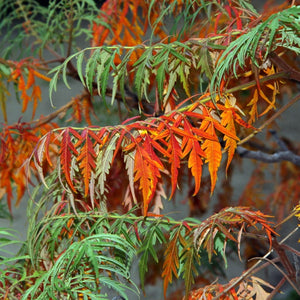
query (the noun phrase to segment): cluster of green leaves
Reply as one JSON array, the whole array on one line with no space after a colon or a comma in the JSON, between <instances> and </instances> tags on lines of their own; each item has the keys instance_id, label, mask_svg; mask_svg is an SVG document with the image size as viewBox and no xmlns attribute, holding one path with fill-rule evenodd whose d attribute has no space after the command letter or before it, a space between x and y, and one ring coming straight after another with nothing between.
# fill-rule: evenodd
<instances>
[{"instance_id":1,"label":"cluster of green leaves","mask_svg":"<svg viewBox=\"0 0 300 300\"><path fill-rule=\"evenodd\" d=\"M19 49L18 57L25 57L33 53L38 53L38 51L44 51L50 45L60 50L62 54L66 52L66 47L70 40L67 31L72 36L71 45L75 47L76 43L75 39L82 36L88 39L92 37L91 32L87 27L87 25L91 26L95 23L101 23L101 19L93 17L99 13L99 8L94 1L87 0L79 1L72 1L64 0L62 1L50 0L48 6L42 6L39 2L32 0L25 3L20 0L16 1L4 1L0 3L0 32L4 34L1 40L1 56L4 58L10 58L12 54L16 55L16 49ZM33 47L24 47L24 44L28 44L33 36L35 40Z\"/></svg>"},{"instance_id":2,"label":"cluster of green leaves","mask_svg":"<svg viewBox=\"0 0 300 300\"><path fill-rule=\"evenodd\" d=\"M221 82L227 76L232 74L237 78L237 73L238 67L244 68L249 58L257 68L264 68L264 65L268 59L268 55L279 47L294 51L296 54L300 54L300 24L299 20L300 8L299 6L294 6L282 11L271 15L268 19L254 27L230 43L226 49L222 54L217 65L214 73L211 79L211 91L219 90Z\"/></svg>"},{"instance_id":3,"label":"cluster of green leaves","mask_svg":"<svg viewBox=\"0 0 300 300\"><path fill-rule=\"evenodd\" d=\"M29 259L29 255L25 252L26 244L18 239L18 233L13 230L9 228L0 228L0 267L0 295L4 298L7 293L8 288L12 291L11 295L13 300L17 299L23 292L23 286L21 282L26 278L26 267L24 261ZM11 249L15 249L17 248L21 248L17 256L13 255Z\"/></svg>"},{"instance_id":4,"label":"cluster of green leaves","mask_svg":"<svg viewBox=\"0 0 300 300\"><path fill-rule=\"evenodd\" d=\"M209 79L213 73L210 53L206 50L201 50L202 45L197 42L181 43L177 41L169 44L156 44L153 46L147 46L141 45L130 47L118 45L88 48L82 50L72 55L61 65L52 70L54 74L50 86L50 97L56 88L58 77L62 71L64 83L69 87L66 74L67 72L66 66L72 59L77 58L77 67L79 76L83 84L92 93L95 88L105 101L106 95L106 90L111 77L113 81L113 87L112 91L111 104L114 103L118 89L125 101L125 84L128 82L130 73L134 73L134 85L137 95L140 100L144 97L150 102L149 97L149 86L153 84L149 77L156 77L158 93L160 99L168 99L175 84L180 77L185 93L190 96L189 85L186 78L188 77L191 68L202 70ZM144 51L138 60L129 68L128 64L131 62L131 57L133 52ZM82 65L85 54L93 50L92 55L88 55L88 59L84 71ZM168 88L167 92L163 95L164 84L167 75L170 76ZM115 62L116 57L122 59L121 63L116 66ZM186 56L192 57L192 60L188 60ZM203 58L202 54L206 55Z\"/></svg>"},{"instance_id":5,"label":"cluster of green leaves","mask_svg":"<svg viewBox=\"0 0 300 300\"><path fill-rule=\"evenodd\" d=\"M93 94L96 88L99 94L105 100L107 86L109 81L113 81L111 104L114 103L117 91L119 91L125 101L125 85L130 79L130 74L134 74L133 84L139 99L145 98L149 103L149 86L154 87L152 78L156 78L157 87L159 98L165 106L173 89L177 84L179 79L187 96L191 96L188 78L192 70L199 73L200 84L200 92L203 92L203 87L207 87L210 81L210 89L213 93L220 89L221 83L227 76L232 74L236 77L238 67L243 68L248 59L252 60L253 64L260 68L265 64L269 53L280 47L291 50L298 54L300 42L299 31L299 20L300 8L295 6L272 15L262 23L252 28L249 28L247 33L237 31L233 35L228 47L219 43L224 38L223 34L201 39L190 39L184 43L176 41L167 44L159 43L148 46L143 45L129 46L115 45L86 48L68 57L63 63L52 70L53 76L50 86L50 97L56 88L59 75L62 74L63 82L70 88L67 80L68 64L72 59L76 59L76 63L78 74L83 85ZM217 49L226 49L216 63L216 53L213 52ZM142 53L137 61L132 64L132 56L134 52ZM166 79L168 79L167 88L164 92ZM85 66L82 65L85 57L87 58ZM116 64L116 57L122 63Z\"/></svg>"},{"instance_id":6,"label":"cluster of green leaves","mask_svg":"<svg viewBox=\"0 0 300 300\"><path fill-rule=\"evenodd\" d=\"M219 264L218 253L222 256L226 264L226 245L230 246L229 242L236 243L236 249L240 248L242 232L246 231L249 226L258 231L257 224L261 224L269 237L274 233L266 216L259 212L253 212L243 207L229 208L215 214L202 223L198 219L190 218L178 221L170 217L149 217L137 216L133 210L123 215L96 210L85 213L72 213L72 208L68 202L64 201L63 196L55 192L56 188L55 176L51 176L47 183L54 192L50 201L48 194L43 191L40 186L36 187L28 207L30 218L28 234L28 239L22 250L23 254L13 258L4 257L0 265L5 265L7 269L2 271L2 283L1 288L2 294L9 291L17 293L17 286L28 286L27 291L22 295L22 299L38 299L67 297L65 299L108 299L104 287L114 290L126 299L128 290L138 293L138 289L131 280L130 269L134 258L138 253L141 284L144 288L145 278L149 268L149 261L150 255L156 263L161 263L161 258L158 253L160 248L164 249L162 273L165 295L169 284L174 278L183 278L186 288L186 295L188 295L195 278L200 272L205 277L205 269L218 273L223 271ZM1 247L16 243L9 232L2 230L1 235L10 237L2 239ZM31 265L30 270L20 272L19 268L24 268L23 260ZM17 273L17 277L11 277L13 272ZM18 259L18 264L10 263ZM231 228L234 221L235 229Z\"/></svg>"}]
</instances>

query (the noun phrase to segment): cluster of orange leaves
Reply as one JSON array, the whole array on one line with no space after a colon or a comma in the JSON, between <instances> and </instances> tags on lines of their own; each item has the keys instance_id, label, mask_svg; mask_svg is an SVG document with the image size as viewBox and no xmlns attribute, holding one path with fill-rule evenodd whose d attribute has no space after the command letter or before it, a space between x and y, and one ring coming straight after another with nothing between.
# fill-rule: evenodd
<instances>
[{"instance_id":1,"label":"cluster of orange leaves","mask_svg":"<svg viewBox=\"0 0 300 300\"><path fill-rule=\"evenodd\" d=\"M17 86L18 90L21 94L20 98L22 99L22 114L27 110L28 103L33 100L32 111L32 118L34 118L37 106L39 101L41 101L41 90L40 86L36 84L36 77L48 82L52 79L40 73L37 69L40 66L36 63L31 63L32 66L28 66L24 69L24 65L28 64L27 58L16 63L12 70L10 81L13 81ZM27 81L26 83L25 76L27 76ZM31 93L28 92L31 88Z\"/></svg>"},{"instance_id":2,"label":"cluster of orange leaves","mask_svg":"<svg viewBox=\"0 0 300 300\"><path fill-rule=\"evenodd\" d=\"M28 180L29 171L24 168L26 160L30 157L40 137L58 126L53 123L42 123L39 125L19 121L12 125L3 124L3 127L0 136L0 198L6 195L9 209L11 210L11 202L13 198L13 187L16 187L17 199L16 205L18 205L25 191ZM32 109L32 118L34 117L38 103L41 99L41 89L36 81L36 77L44 81L49 82L50 78L44 75L37 70L41 66L35 61L24 59L18 62L8 62L11 69L11 73L8 80L16 84L22 103L22 112L26 112L29 101L33 101ZM7 120L7 115L5 110L3 110L4 119ZM44 173L48 170L44 169Z\"/></svg>"},{"instance_id":3,"label":"cluster of orange leaves","mask_svg":"<svg viewBox=\"0 0 300 300\"><path fill-rule=\"evenodd\" d=\"M172 6L173 10L170 12L174 18L184 9L184 1L179 1L169 0L165 5L159 1L151 1L149 2L140 0L136 1L132 0L128 1L111 0L104 3L101 8L102 12L99 17L106 25L94 23L93 32L92 46L115 45L133 46L145 44L145 34L150 26L153 35L163 42L171 42L176 41L178 32L171 35L164 29L164 25L160 18L164 5ZM238 6L230 0L225 5L218 0L218 5L225 9L216 15L212 13L209 22L202 23L200 16L195 24L188 32L184 32L180 38L181 43L192 38L201 38L215 34L222 28L227 27L229 32L232 30L242 30L243 24L246 20L255 21L255 17L251 14L248 15L242 7ZM142 54L142 50L136 50L132 55L129 65L129 70ZM197 2L190 6L191 13L197 12L198 7ZM117 65L122 62L119 57L115 57L115 64ZM225 38L229 44L230 39L230 35L226 34ZM211 10L218 9L214 4ZM132 80L134 74L131 74L130 79Z\"/></svg>"},{"instance_id":4,"label":"cluster of orange leaves","mask_svg":"<svg viewBox=\"0 0 300 300\"><path fill-rule=\"evenodd\" d=\"M124 149L128 150L138 149L135 155L136 162L134 168L135 176L134 180L139 182L144 204L144 212L148 211L148 206L154 196L154 191L159 181L160 173L164 168L163 164L155 158L155 151L161 151L172 167L168 170L171 175L172 196L175 191L180 161L188 154L188 165L195 180L195 195L200 187L203 160L207 161L211 178L211 191L213 191L217 178L217 171L219 167L222 155L221 146L218 140L221 134L216 134L215 130L224 135L225 148L228 152L227 170L234 154L237 141L235 122L248 129L248 124L242 120L238 113L227 100L224 104L217 104L221 113L220 122L214 118L217 114L208 117L206 110L213 110L212 106L204 109L204 116L200 116L201 124L198 128L193 128L192 124L187 122L180 124L181 120L173 120L174 124L170 133L174 132L170 139L163 141L165 149L159 144L148 158L149 142L158 141L162 135L152 136L153 128L149 134L140 134L139 141L135 141L129 145L124 145ZM111 26L98 25L94 24L92 45L95 46L119 44L129 46L143 43L144 34L150 26L149 21L153 26L161 12L161 4L155 1L151 5L151 12L148 19L149 3L144 1L106 1L101 8L102 12L99 16ZM29 61L25 59L13 64L10 80L16 84L21 95L23 113L27 108L29 101L33 101L33 107L32 116L34 116L38 100L41 100L41 90L35 78L49 81L48 77L39 72L40 65L36 62ZM225 7L225 12L216 16L209 24L202 24L201 30L191 30L191 32L198 32L198 36L182 36L182 41L192 38L201 37L208 34L215 34L218 28L227 25L232 29L241 29L243 21L242 17L243 11L229 0ZM84 118L88 125L93 125L89 115L93 110L92 98L84 92L83 94L72 99L73 116L75 121L80 122ZM95 154L93 150L86 161L82 152L80 168L85 182L84 194L86 197L88 190L88 185L94 166ZM6 170L1 185L3 194L7 192L10 204L12 196L9 175L14 173L16 169L13 165L9 166L4 162ZM68 174L70 170L70 154L66 154L70 150L76 153L76 147L74 151L66 146L62 146L63 150L58 153L66 155L62 160L63 171L72 191L74 189ZM171 41L176 37L168 36L159 21L154 28L154 35L163 40ZM200 145L199 138L189 140L188 134L184 138L183 143L179 146L177 139L185 130L192 131L194 136L197 130L202 130L200 137L202 136ZM257 98L255 93L249 104L251 108L250 115L250 123L257 117ZM183 3L179 1L169 1L169 4L174 5L173 14L176 15L182 8ZM18 194L18 202L23 193L26 179L20 179L14 182L20 186ZM136 62L142 52L133 51L128 68ZM173 95L177 92L173 91L168 99L169 109L177 109ZM19 157L14 155L11 161L24 161L25 156L30 156L29 152L22 151ZM273 99L266 110L274 108L274 101L277 90L274 85L267 85L273 92ZM77 146L86 145L79 151L92 151L91 147L85 144L81 137L78 141ZM186 114L189 118L199 118L191 111ZM203 137L203 130L208 135L215 139ZM259 89L259 95L266 100L263 92ZM1 147L8 149L8 140ZM31 131L33 135L37 135L38 129ZM191 11L195 11L197 7L191 6ZM247 18L253 19L253 15L247 15ZM4 150L1 157L7 157ZM274 72L274 69L268 69L267 72ZM160 126L165 122L163 117ZM33 144L38 141L35 137ZM117 66L120 61L114 62ZM171 120L172 116L165 117ZM71 145L66 142L62 145ZM8 134L4 129L3 134ZM24 149L20 143L20 149ZM116 56L117 61L121 58ZM139 147L142 143L144 147ZM1 138L5 141L6 137ZM145 187L149 185L150 189Z\"/></svg>"},{"instance_id":5,"label":"cluster of orange leaves","mask_svg":"<svg viewBox=\"0 0 300 300\"><path fill-rule=\"evenodd\" d=\"M213 103L208 103L204 106L196 102L180 113L176 112L156 118L149 118L143 121L136 121L132 123L112 127L92 128L84 128L81 133L71 128L50 131L41 139L34 151L35 164L38 170L42 168L46 160L51 167L52 163L49 153L50 141L55 140L60 159L60 173L66 180L71 191L75 194L81 194L85 197L91 197L104 182L99 182L99 173L108 173L111 166L117 154L121 152L128 174L131 196L131 201L136 202L135 195L140 193L143 206L143 213L147 214L149 206L158 190L158 185L162 180L162 173L167 182L170 181L171 189L171 197L174 195L178 181L178 176L182 161L187 160L188 167L195 180L194 195L199 191L201 182L203 160L207 161L211 179L211 192L213 192L217 179L217 173L222 157L222 151L220 140L224 138L225 148L228 152L227 168L232 159L238 139L235 133L235 126L242 124L235 107L226 100L225 105L221 103L217 105L221 113L219 118L214 115L215 109ZM105 161L98 161L99 152L104 152L106 156ZM131 207L133 203L124 203ZM43 181L44 173L40 172ZM108 158L109 152L111 152L111 158ZM114 140L117 135L119 140ZM137 190L135 183L139 185ZM106 178L102 176L102 181Z\"/></svg>"},{"instance_id":6,"label":"cluster of orange leaves","mask_svg":"<svg viewBox=\"0 0 300 300\"><path fill-rule=\"evenodd\" d=\"M270 294L261 286L265 286L271 289L274 289L274 287L265 281L256 277L252 276L249 278L245 279L241 282L236 290L232 285L237 279L235 278L231 280L228 284L222 285L217 283L215 284L207 285L206 287L194 290L189 294L188 300L211 300L215 299L226 300L233 300L246 299L251 300L258 299L260 300L267 299Z\"/></svg>"},{"instance_id":7,"label":"cluster of orange leaves","mask_svg":"<svg viewBox=\"0 0 300 300\"><path fill-rule=\"evenodd\" d=\"M247 207L230 207L224 209L208 218L200 224L191 226L184 221L179 229L178 225L173 227L172 230L176 229L169 239L164 255L165 259L163 265L162 277L164 278L164 292L166 297L167 285L172 282L173 275L178 279L179 259L179 255L185 262L182 267L185 273L184 277L187 282L191 271L197 274L196 268L193 263L193 252L190 247L195 247L195 249L204 249L208 256L210 264L213 256L217 251L225 258L226 247L228 240L237 244L238 254L240 257L240 251L242 236L251 229L254 232L262 232L267 235L270 248L272 245L272 235L276 235L271 222L266 219L270 217L258 211L253 212ZM223 236L222 249L216 249L216 236ZM193 244L191 244L189 238L192 233L193 239ZM183 250L179 251L179 244L182 246ZM189 293L189 287L186 292ZM186 233L184 231L182 228L185 228ZM220 287L221 285L216 285Z\"/></svg>"},{"instance_id":8,"label":"cluster of orange leaves","mask_svg":"<svg viewBox=\"0 0 300 300\"><path fill-rule=\"evenodd\" d=\"M0 146L0 170L1 174L0 181L0 198L6 195L9 208L11 211L11 202L13 198L13 188L16 187L17 196L17 200L16 204L18 205L25 191L28 182L26 179L29 175L29 169L25 169L25 163L31 155L35 148L38 142L40 137L56 127L56 125L51 123L41 125L36 128L32 128L25 123L21 123L11 126L6 126L2 129L0 137L1 141ZM54 149L52 146L51 155L55 153ZM48 170L45 166L44 172L47 173Z\"/></svg>"}]
</instances>

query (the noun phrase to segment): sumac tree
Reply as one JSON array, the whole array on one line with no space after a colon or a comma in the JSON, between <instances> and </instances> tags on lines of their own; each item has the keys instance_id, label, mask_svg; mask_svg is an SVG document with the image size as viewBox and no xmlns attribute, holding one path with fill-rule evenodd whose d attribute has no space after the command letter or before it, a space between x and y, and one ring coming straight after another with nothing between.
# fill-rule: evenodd
<instances>
[{"instance_id":1,"label":"sumac tree","mask_svg":"<svg viewBox=\"0 0 300 300\"><path fill-rule=\"evenodd\" d=\"M156 299L268 299L280 293L284 282L299 296L299 253L287 239L297 234L297 218L299 214L300 143L280 135L276 122L279 117L288 118L285 112L299 100L300 8L298 1L285 1L277 6L267 1L261 14L247 0L199 0L165 1L115 0L100 1L86 0L51 0L44 6L33 0L0 1L1 56L0 61L0 99L3 119L0 137L0 195L3 211L5 200L9 211L13 214L12 202L18 204L23 197L28 183L34 185L28 204L28 237L16 257L4 252L6 246L17 242L9 229L2 228L0 293L3 299L110 299L114 297L133 299L135 293L140 296L146 285L161 277L161 287ZM236 196L235 175L250 157L253 172L240 197ZM245 269L241 276L219 281L234 256ZM14 124L5 103L13 100L13 87L20 105L20 119ZM179 219L165 208L168 201L178 202L186 213L186 218ZM48 101L44 86L48 88L53 111L37 116L39 101ZM260 277L256 273L262 269L278 270L277 281ZM58 97L56 91L63 88L62 84L74 91L73 96ZM139 265L139 281L132 277L131 266L136 259ZM32 114L31 119L21 118L28 111ZM280 233L286 225L291 233Z\"/></svg>"}]
</instances>

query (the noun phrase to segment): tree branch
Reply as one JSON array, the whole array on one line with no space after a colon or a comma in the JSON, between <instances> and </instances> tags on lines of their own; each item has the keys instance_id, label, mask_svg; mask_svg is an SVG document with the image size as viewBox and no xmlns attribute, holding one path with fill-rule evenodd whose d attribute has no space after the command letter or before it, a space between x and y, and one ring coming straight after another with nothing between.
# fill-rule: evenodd
<instances>
[{"instance_id":1,"label":"tree branch","mask_svg":"<svg viewBox=\"0 0 300 300\"><path fill-rule=\"evenodd\" d=\"M293 153L287 146L284 141L279 138L275 130L271 130L269 131L279 147L280 150L275 152L276 153L266 153L265 151L257 150L255 151L246 149L246 148L239 146L237 147L236 151L241 157L246 158L254 159L268 163L274 163L282 161L290 161L294 164L298 166L300 166L300 156ZM268 149L265 146L264 149Z\"/></svg>"},{"instance_id":2,"label":"tree branch","mask_svg":"<svg viewBox=\"0 0 300 300\"><path fill-rule=\"evenodd\" d=\"M248 150L244 147L238 146L236 150L237 153L243 158L248 158L257 160L262 161L268 163L276 163L282 161L289 161L298 166L300 166L300 156L296 155L292 152L289 150L283 151L279 151L272 154L268 154L264 152L260 151L256 151Z\"/></svg>"},{"instance_id":3,"label":"tree branch","mask_svg":"<svg viewBox=\"0 0 300 300\"><path fill-rule=\"evenodd\" d=\"M272 249L261 258L251 267L243 273L240 277L235 280L228 286L222 291L213 298L213 300L215 300L219 299L233 288L239 284L242 280L252 275L260 263L268 257L274 250L275 249ZM281 245L291 236L298 230L298 227L296 227L286 236L277 244ZM269 262L271 262L270 259Z\"/></svg>"},{"instance_id":4,"label":"tree branch","mask_svg":"<svg viewBox=\"0 0 300 300\"><path fill-rule=\"evenodd\" d=\"M300 72L299 72L293 68L280 57L274 52L271 52L268 56L269 58L272 62L275 65L280 69L281 69L287 73L288 77L288 79L293 80L299 83L300 81Z\"/></svg>"}]
</instances>

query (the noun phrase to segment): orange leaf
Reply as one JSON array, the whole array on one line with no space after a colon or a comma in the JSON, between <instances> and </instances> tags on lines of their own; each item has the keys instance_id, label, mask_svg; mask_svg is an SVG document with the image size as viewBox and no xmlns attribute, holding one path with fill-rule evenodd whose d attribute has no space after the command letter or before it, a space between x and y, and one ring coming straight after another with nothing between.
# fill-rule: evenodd
<instances>
[{"instance_id":1,"label":"orange leaf","mask_svg":"<svg viewBox=\"0 0 300 300\"><path fill-rule=\"evenodd\" d=\"M163 271L161 276L164 278L164 296L166 299L166 295L168 284L172 283L172 279L173 275L178 279L179 258L178 260L178 247L177 242L178 238L180 235L180 230L177 230L171 241L169 241L168 245L165 251L164 256Z\"/></svg>"},{"instance_id":2,"label":"orange leaf","mask_svg":"<svg viewBox=\"0 0 300 300\"><path fill-rule=\"evenodd\" d=\"M168 148L168 152L170 153L169 163L171 164L171 179L172 189L170 197L171 199L174 194L176 189L177 183L178 173L178 169L180 166L180 158L182 155L181 149L179 144L175 136L171 131L170 134L170 139Z\"/></svg>"},{"instance_id":3,"label":"orange leaf","mask_svg":"<svg viewBox=\"0 0 300 300\"><path fill-rule=\"evenodd\" d=\"M1 171L0 186L1 190L2 188L5 189L5 193L7 198L7 203L10 213L11 211L11 201L13 197L12 188L11 174L11 170L7 168L2 170Z\"/></svg>"},{"instance_id":4,"label":"orange leaf","mask_svg":"<svg viewBox=\"0 0 300 300\"><path fill-rule=\"evenodd\" d=\"M188 139L188 140L185 145L183 141L182 145L182 149L183 153L182 154L182 158L183 158L190 152L194 145L194 143L198 143L198 140L202 140L199 136L195 136L197 140L193 139ZM201 132L201 135L202 137L207 136L211 139L215 139L216 138L207 134L203 131L199 129L198 128L193 128L189 121L186 119L184 119L184 130L192 133L193 129L196 129L195 133L196 132ZM205 154L201 147L198 147L197 150L198 155L200 155L205 158ZM202 136L202 132L204 133Z\"/></svg>"},{"instance_id":5,"label":"orange leaf","mask_svg":"<svg viewBox=\"0 0 300 300\"><path fill-rule=\"evenodd\" d=\"M233 132L229 130L228 130L217 121L213 119L212 119L214 123L214 127L219 131L224 134L224 135L229 137L233 139L238 141L240 139L236 136L235 131Z\"/></svg>"},{"instance_id":6,"label":"orange leaf","mask_svg":"<svg viewBox=\"0 0 300 300\"><path fill-rule=\"evenodd\" d=\"M157 183L160 176L160 169L163 169L163 166L153 150L150 143L150 139L147 135L143 144L136 144L136 151L134 165L135 178L134 181L139 181L140 183L139 187L142 191L144 206L144 215L147 215L149 204L155 195Z\"/></svg>"},{"instance_id":7,"label":"orange leaf","mask_svg":"<svg viewBox=\"0 0 300 300\"><path fill-rule=\"evenodd\" d=\"M249 111L250 116L249 123L254 123L258 116L257 107L258 97L258 93L256 88L253 95L253 97L247 105L247 106L251 106L250 113Z\"/></svg>"},{"instance_id":8,"label":"orange leaf","mask_svg":"<svg viewBox=\"0 0 300 300\"><path fill-rule=\"evenodd\" d=\"M203 152L198 142L193 142L193 146L189 156L188 162L188 166L191 170L191 172L195 180L195 190L193 195L195 196L199 190L200 188L202 172L202 166L203 162L201 156L200 157L199 153Z\"/></svg>"},{"instance_id":9,"label":"orange leaf","mask_svg":"<svg viewBox=\"0 0 300 300\"><path fill-rule=\"evenodd\" d=\"M228 110L223 111L223 113L221 115L221 125L224 126L224 127L235 135L236 135L235 125L234 122L232 111L228 109ZM229 151L228 152L228 155L226 169L226 174L228 170L228 168L231 162L237 146L237 144L236 140L233 139L227 135L224 135L225 146L225 150Z\"/></svg>"},{"instance_id":10,"label":"orange leaf","mask_svg":"<svg viewBox=\"0 0 300 300\"><path fill-rule=\"evenodd\" d=\"M96 165L95 160L97 156L94 149L93 144L89 136L89 131L88 129L84 129L81 135L81 139L79 139L75 146L78 150L80 145L81 146L81 150L77 158L77 162L79 162L79 166L81 170L81 173L83 177L85 189L84 195L85 197L88 195L89 187L90 180L92 171L95 169Z\"/></svg>"},{"instance_id":11,"label":"orange leaf","mask_svg":"<svg viewBox=\"0 0 300 300\"><path fill-rule=\"evenodd\" d=\"M217 141L210 140L206 139L203 144L202 147L206 155L210 175L211 179L211 193L212 193L215 187L216 182L217 178L217 172L220 165L222 156L221 147L220 143ZM214 123L203 120L202 124L201 122L201 127L207 127L206 130L210 135L215 136L216 136L214 128Z\"/></svg>"},{"instance_id":12,"label":"orange leaf","mask_svg":"<svg viewBox=\"0 0 300 300\"><path fill-rule=\"evenodd\" d=\"M33 72L35 76L48 82L52 81L50 80L52 79L42 74L35 70L33 70Z\"/></svg>"},{"instance_id":13,"label":"orange leaf","mask_svg":"<svg viewBox=\"0 0 300 300\"><path fill-rule=\"evenodd\" d=\"M76 135L77 136L78 134L80 139L80 136L76 131L71 128L66 128L62 133L62 137L60 153L60 158L61 168L71 189L75 192L75 189L70 176L71 163L72 157L72 153L77 156L78 153L72 142L70 134L72 133Z\"/></svg>"},{"instance_id":14,"label":"orange leaf","mask_svg":"<svg viewBox=\"0 0 300 300\"><path fill-rule=\"evenodd\" d=\"M26 89L29 89L33 84L34 86L35 80L34 73L33 69L29 68L28 69L28 75Z\"/></svg>"},{"instance_id":15,"label":"orange leaf","mask_svg":"<svg viewBox=\"0 0 300 300\"><path fill-rule=\"evenodd\" d=\"M256 128L252 126L252 125L246 122L232 109L231 111L233 115L234 121L240 125L244 127L249 129L250 128L256 130Z\"/></svg>"},{"instance_id":16,"label":"orange leaf","mask_svg":"<svg viewBox=\"0 0 300 300\"><path fill-rule=\"evenodd\" d=\"M38 100L41 101L41 90L39 86L35 85L33 87L31 96L33 100L33 105L32 118L34 118L35 113L37 105L38 101L37 103Z\"/></svg>"}]
</instances>

